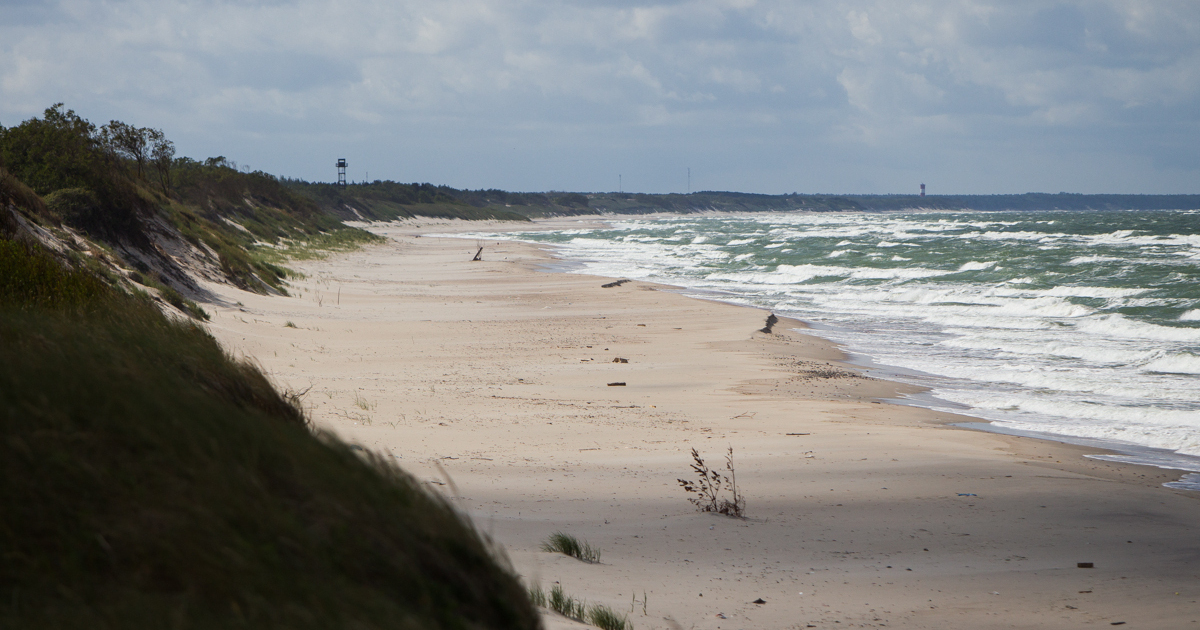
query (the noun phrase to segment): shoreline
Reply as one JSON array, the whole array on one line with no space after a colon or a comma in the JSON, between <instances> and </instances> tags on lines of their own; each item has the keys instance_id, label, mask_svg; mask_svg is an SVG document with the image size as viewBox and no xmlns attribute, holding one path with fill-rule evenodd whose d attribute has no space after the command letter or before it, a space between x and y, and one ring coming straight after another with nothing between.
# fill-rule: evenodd
<instances>
[{"instance_id":1,"label":"shoreline","mask_svg":"<svg viewBox=\"0 0 1200 630\"><path fill-rule=\"evenodd\" d=\"M906 380L903 374L904 368L878 363L869 356L850 352L841 344L827 339L810 323L791 315L784 315L786 319L798 322L806 333L834 343L844 355L839 359L851 368L871 375L876 378L918 388L903 395L885 399L887 403L921 408L962 417L965 422L948 423L957 428L1009 436L1043 440L1095 450L1101 461L1177 472L1176 478L1165 483L1181 484L1171 488L1200 492L1200 480L1185 480L1190 473L1200 473L1200 457L1179 454L1166 449L1099 438L1086 438L1032 430L1009 429L983 417L970 414L969 407L957 412L953 409L957 404L937 398L928 392L933 391L930 387ZM512 231L537 231L562 229L580 222L590 229L604 229L613 216L597 214L534 220L537 228L532 230L518 229ZM736 301L737 295L713 289L701 289L672 285L660 285L685 297L707 300L763 311L760 307L743 304ZM546 265L544 270L561 273L577 273L573 269L584 269L584 263L561 258L552 254L551 258L558 262ZM659 218L684 218L697 215L714 216L736 216L740 213L711 211L686 215L666 212L641 215ZM558 249L557 245L514 239L552 252ZM437 237L460 238L452 233L431 235ZM907 394L929 394L925 401ZM370 224L355 224L363 228Z\"/></svg>"},{"instance_id":2,"label":"shoreline","mask_svg":"<svg viewBox=\"0 0 1200 630\"><path fill-rule=\"evenodd\" d=\"M764 311L686 296L641 280L603 290L604 277L537 271L548 256L537 246L508 240L485 248L483 263L471 263L472 244L425 236L452 223L429 221L372 226L389 237L389 243L294 265L309 277L294 282L294 298L266 297L213 286L222 297L209 328L226 348L256 358L279 385L312 389L305 400L317 425L384 455L455 499L509 553L519 573L546 586L558 582L572 595L624 611L648 593L647 616L639 605L630 620L639 628L836 627L1069 627L1109 620L1175 628L1190 624L1198 592L1192 561L1200 555L1189 534L1200 504L1184 492L1158 487L1160 475L1141 466L1084 459L1082 447L942 426L972 418L872 400L898 385L848 375L833 343L799 332L762 335ZM726 444L734 447L739 484L750 500L745 521L696 512L674 479L688 474L688 449L697 447L710 464L719 463ZM587 540L605 552L598 566L538 550L542 539L559 529ZM575 623L547 613L548 627L576 627Z\"/></svg>"}]
</instances>

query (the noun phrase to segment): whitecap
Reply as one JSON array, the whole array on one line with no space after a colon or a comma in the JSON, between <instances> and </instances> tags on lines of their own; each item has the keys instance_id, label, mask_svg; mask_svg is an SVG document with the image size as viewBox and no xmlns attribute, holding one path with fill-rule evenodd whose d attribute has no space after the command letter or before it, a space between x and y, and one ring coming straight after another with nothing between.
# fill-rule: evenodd
<instances>
[{"instance_id":1,"label":"whitecap","mask_svg":"<svg viewBox=\"0 0 1200 630\"><path fill-rule=\"evenodd\" d=\"M1070 265L1078 265L1101 262L1116 261L1121 260L1117 258L1106 256L1092 255L1090 256L1078 256L1071 259L1067 264Z\"/></svg>"},{"instance_id":2,"label":"whitecap","mask_svg":"<svg viewBox=\"0 0 1200 630\"><path fill-rule=\"evenodd\" d=\"M1127 318L1120 314L1108 314L1089 320L1076 323L1077 330L1103 336L1131 339L1139 339L1163 341L1200 342L1200 329L1194 328L1162 326L1138 321Z\"/></svg>"},{"instance_id":3,"label":"whitecap","mask_svg":"<svg viewBox=\"0 0 1200 630\"><path fill-rule=\"evenodd\" d=\"M1200 374L1200 356L1186 352L1170 354L1149 362L1142 366L1142 370L1149 372L1184 374Z\"/></svg>"}]
</instances>

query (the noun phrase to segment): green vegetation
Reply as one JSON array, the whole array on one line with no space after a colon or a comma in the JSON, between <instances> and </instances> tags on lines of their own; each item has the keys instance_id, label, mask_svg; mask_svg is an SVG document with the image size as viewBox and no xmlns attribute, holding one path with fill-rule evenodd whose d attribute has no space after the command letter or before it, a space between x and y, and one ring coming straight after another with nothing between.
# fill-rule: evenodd
<instances>
[{"instance_id":1,"label":"green vegetation","mask_svg":"<svg viewBox=\"0 0 1200 630\"><path fill-rule=\"evenodd\" d=\"M586 605L584 601L577 600L566 594L560 584L556 584L552 587L547 600L550 609L569 618L582 621L586 618Z\"/></svg>"},{"instance_id":2,"label":"green vegetation","mask_svg":"<svg viewBox=\"0 0 1200 630\"><path fill-rule=\"evenodd\" d=\"M389 220L419 216L467 219L529 220L523 215L505 210L473 206L450 193L454 190L425 184L370 183L343 187L281 179L260 171L250 172L222 156L199 160L175 156L175 147L162 131L114 121L99 127L58 103L42 115L10 128L0 127L0 188L6 205L14 206L30 222L45 228L62 242L75 242L63 229L72 230L109 254L98 259L107 269L99 272L118 282L135 270L171 304L199 318L202 312L192 300L205 297L202 289L190 278L198 270L181 268L189 264L209 265L230 283L249 291L287 294L286 280L296 275L285 267L287 260L319 258L331 251L346 251L383 239L344 224L343 219ZM191 249L194 255L179 256L178 251Z\"/></svg>"},{"instance_id":3,"label":"green vegetation","mask_svg":"<svg viewBox=\"0 0 1200 630\"><path fill-rule=\"evenodd\" d=\"M323 259L331 253L338 252L352 251L364 245L383 242L387 239L366 231L354 228L343 228L336 230L320 233L304 240L283 242L276 246L262 245L251 249L251 256L262 264L267 265L275 264L280 265L290 260L304 260ZM279 269L290 275L294 273L281 267Z\"/></svg>"},{"instance_id":4,"label":"green vegetation","mask_svg":"<svg viewBox=\"0 0 1200 630\"><path fill-rule=\"evenodd\" d=\"M0 239L0 470L0 626L7 628L89 627L264 628L537 628L540 621L517 580L495 560L486 541L440 497L380 458L309 429L297 395L279 394L255 366L232 360L200 326L166 318L146 298L116 290L87 270L69 267L36 245Z\"/></svg>"},{"instance_id":5,"label":"green vegetation","mask_svg":"<svg viewBox=\"0 0 1200 630\"><path fill-rule=\"evenodd\" d=\"M587 617L587 621L591 624L603 630L632 630L632 625L628 620L627 616L618 613L609 607L596 605L589 608Z\"/></svg>"},{"instance_id":6,"label":"green vegetation","mask_svg":"<svg viewBox=\"0 0 1200 630\"><path fill-rule=\"evenodd\" d=\"M487 204L473 204L462 198L461 192L448 187L428 184L404 184L388 181L354 184L343 187L334 184L312 183L296 180L284 180L289 188L314 200L323 209L333 215L350 220L372 220L389 221L419 216L451 219L529 221L528 217L523 214Z\"/></svg>"},{"instance_id":7,"label":"green vegetation","mask_svg":"<svg viewBox=\"0 0 1200 630\"><path fill-rule=\"evenodd\" d=\"M588 623L604 630L632 630L633 626L628 620L627 616L618 613L609 607L601 605L588 606L585 602L566 594L561 585L555 584L548 595L538 584L528 590L529 600L536 606L545 607L573 620Z\"/></svg>"},{"instance_id":8,"label":"green vegetation","mask_svg":"<svg viewBox=\"0 0 1200 630\"><path fill-rule=\"evenodd\" d=\"M561 532L554 532L542 545L542 551L561 553L589 563L600 563L601 550L592 547L586 541L582 543L575 537Z\"/></svg>"}]
</instances>

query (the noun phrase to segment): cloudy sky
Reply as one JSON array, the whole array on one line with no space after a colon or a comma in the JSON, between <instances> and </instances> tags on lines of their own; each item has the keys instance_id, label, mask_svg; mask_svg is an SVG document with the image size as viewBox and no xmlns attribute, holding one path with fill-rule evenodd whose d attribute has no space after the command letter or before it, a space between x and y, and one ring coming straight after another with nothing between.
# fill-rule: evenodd
<instances>
[{"instance_id":1,"label":"cloudy sky","mask_svg":"<svg viewBox=\"0 0 1200 630\"><path fill-rule=\"evenodd\" d=\"M787 0L421 0L0 0L0 124L11 126L60 101L95 123L116 119L161 129L190 158L223 155L253 169L318 181L335 179L335 158L348 158L350 178L422 181L468 188L599 191L677 192L692 190L911 193L924 181L932 193L1097 192L1200 193L1200 3L1195 0L859 2Z\"/></svg>"}]
</instances>

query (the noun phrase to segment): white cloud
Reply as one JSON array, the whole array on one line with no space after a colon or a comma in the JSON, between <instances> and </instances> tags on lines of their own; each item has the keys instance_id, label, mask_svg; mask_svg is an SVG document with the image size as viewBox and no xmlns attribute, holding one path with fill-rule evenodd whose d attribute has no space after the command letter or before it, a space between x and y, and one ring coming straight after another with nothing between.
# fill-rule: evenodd
<instances>
[{"instance_id":1,"label":"white cloud","mask_svg":"<svg viewBox=\"0 0 1200 630\"><path fill-rule=\"evenodd\" d=\"M1194 189L1200 150L1178 143L1200 124L1200 5L1194 2L944 0L927 2L750 0L598 1L460 0L432 3L413 0L117 1L63 0L56 3L0 3L0 123L12 124L60 100L96 121L118 118L164 128L186 154L221 153L282 174L324 179L326 164L307 155L355 153L380 177L526 189L600 188L623 164L704 163L710 187L773 191L840 189L869 185L880 191L906 190L916 173L945 176L981 191L1110 189L1119 171L1141 191ZM1017 167L1023 153L1073 164L1058 172ZM671 190L670 177L645 183L646 190ZM968 165L992 179L960 175ZM514 154L529 165L516 169Z\"/></svg>"}]
</instances>

